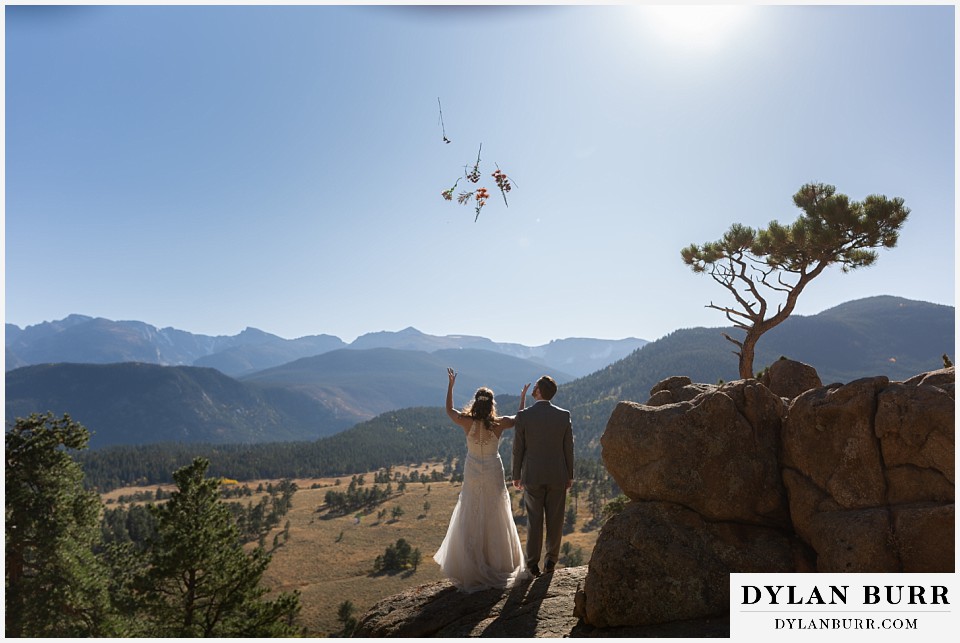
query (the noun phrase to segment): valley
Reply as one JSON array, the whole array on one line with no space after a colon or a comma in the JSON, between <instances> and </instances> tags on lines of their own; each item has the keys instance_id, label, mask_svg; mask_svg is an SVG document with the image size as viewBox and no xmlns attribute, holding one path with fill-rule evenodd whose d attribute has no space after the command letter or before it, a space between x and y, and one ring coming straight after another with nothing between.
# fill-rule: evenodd
<instances>
[{"instance_id":1,"label":"valley","mask_svg":"<svg viewBox=\"0 0 960 643\"><path fill-rule=\"evenodd\" d=\"M381 505L356 517L357 512L331 518L322 510L325 494L331 490L345 490L351 476L294 479L298 487L284 521L289 521L289 537L274 548L271 544L275 536L283 531L282 525L266 536L267 551L272 553L272 559L262 582L274 592L298 590L301 594L301 610L296 622L311 637L336 636L343 626L337 619L339 606L345 601L353 603L355 619L379 600L413 586L442 580L443 576L432 557L442 541L461 487L459 482L408 483L403 492L397 492ZM372 575L373 560L401 537L422 553L422 560L417 569L393 574ZM582 552L582 564L588 563L599 529L586 527L591 519L584 493L579 498L576 526L563 540ZM119 488L101 496L108 507L116 507L118 498L141 492L154 492L158 486ZM408 475L413 471L426 474L443 468L442 462L420 465L405 465L392 468L395 474ZM521 493L510 487L515 516L520 514ZM241 483L253 488L276 480L253 480ZM398 521L390 519L391 510L399 505L403 512ZM371 485L377 471L362 473L367 485ZM527 538L522 518L518 530L522 542ZM385 508L388 514L378 521L377 512ZM241 502L256 502L260 499L255 495ZM159 486L170 491L169 484ZM255 542L246 546L254 549Z\"/></svg>"}]
</instances>

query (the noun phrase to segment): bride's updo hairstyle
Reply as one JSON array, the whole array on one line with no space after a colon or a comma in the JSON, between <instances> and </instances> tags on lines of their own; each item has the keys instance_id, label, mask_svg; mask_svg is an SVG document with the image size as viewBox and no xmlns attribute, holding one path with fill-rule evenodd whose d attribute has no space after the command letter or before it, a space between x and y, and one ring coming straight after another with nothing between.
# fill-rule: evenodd
<instances>
[{"instance_id":1,"label":"bride's updo hairstyle","mask_svg":"<svg viewBox=\"0 0 960 643\"><path fill-rule=\"evenodd\" d=\"M493 392L490 388L480 387L476 392L472 401L464 408L463 413L471 418L483 421L485 428L489 429L492 423L496 418L496 405Z\"/></svg>"}]
</instances>

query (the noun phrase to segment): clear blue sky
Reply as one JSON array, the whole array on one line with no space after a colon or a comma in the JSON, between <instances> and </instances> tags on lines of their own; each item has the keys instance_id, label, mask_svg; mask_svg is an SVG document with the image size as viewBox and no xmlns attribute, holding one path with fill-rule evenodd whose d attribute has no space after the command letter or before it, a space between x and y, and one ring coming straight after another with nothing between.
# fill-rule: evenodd
<instances>
[{"instance_id":1,"label":"clear blue sky","mask_svg":"<svg viewBox=\"0 0 960 643\"><path fill-rule=\"evenodd\" d=\"M666 15L635 7L209 7L179 6L5 7L5 319L22 327L79 313L215 335L256 327L287 338L328 332L349 341L362 333L413 326L430 334L470 334L533 345L564 337L658 338L678 328L726 325L724 317L704 304L729 302L726 291L681 263L681 247L718 239L734 221L757 227L797 219L791 196L804 182L826 182L858 201L873 193L903 197L912 211L896 249L883 251L875 267L844 275L834 267L807 287L796 313L812 314L854 298L886 294L953 305L955 288L954 6L755 6L706 15L688 8ZM491 197L481 214L440 197L476 156L480 142L485 173L496 163L516 182L506 207L490 181ZM450 145L441 141L438 96Z\"/></svg>"}]
</instances>

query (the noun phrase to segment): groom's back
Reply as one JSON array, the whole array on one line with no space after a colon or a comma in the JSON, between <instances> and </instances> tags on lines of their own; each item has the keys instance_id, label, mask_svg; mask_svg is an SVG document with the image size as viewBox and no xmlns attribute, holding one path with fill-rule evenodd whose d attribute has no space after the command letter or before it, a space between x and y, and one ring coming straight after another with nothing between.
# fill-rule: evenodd
<instances>
[{"instance_id":1,"label":"groom's back","mask_svg":"<svg viewBox=\"0 0 960 643\"><path fill-rule=\"evenodd\" d=\"M522 430L525 445L523 481L527 484L546 484L565 483L572 475L572 432L570 412L545 401L541 401L518 414L517 421L518 436Z\"/></svg>"}]
</instances>

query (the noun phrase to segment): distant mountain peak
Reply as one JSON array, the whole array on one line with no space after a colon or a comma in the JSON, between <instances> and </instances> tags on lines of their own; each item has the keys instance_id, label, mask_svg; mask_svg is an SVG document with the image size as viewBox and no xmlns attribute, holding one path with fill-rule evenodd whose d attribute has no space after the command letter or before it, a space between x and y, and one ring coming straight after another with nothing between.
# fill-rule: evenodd
<instances>
[{"instance_id":1,"label":"distant mountain peak","mask_svg":"<svg viewBox=\"0 0 960 643\"><path fill-rule=\"evenodd\" d=\"M281 339L277 336L257 328L248 326L235 337L245 340L255 339L253 338L270 340L275 339Z\"/></svg>"},{"instance_id":2,"label":"distant mountain peak","mask_svg":"<svg viewBox=\"0 0 960 643\"><path fill-rule=\"evenodd\" d=\"M70 314L59 322L62 324L74 324L81 323L93 320L95 318L90 316L79 314Z\"/></svg>"}]
</instances>

